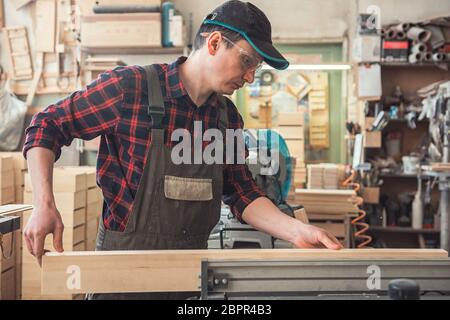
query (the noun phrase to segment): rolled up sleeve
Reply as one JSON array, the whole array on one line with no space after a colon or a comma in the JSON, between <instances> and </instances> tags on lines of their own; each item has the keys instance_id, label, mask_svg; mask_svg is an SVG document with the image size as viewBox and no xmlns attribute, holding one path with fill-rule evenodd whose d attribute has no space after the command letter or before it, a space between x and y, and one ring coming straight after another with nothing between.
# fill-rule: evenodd
<instances>
[{"instance_id":1,"label":"rolled up sleeve","mask_svg":"<svg viewBox=\"0 0 450 320\"><path fill-rule=\"evenodd\" d=\"M74 138L86 140L90 140L100 135L114 132L115 129L120 119L120 111L123 98L123 91L120 84L121 76L113 70L101 74L98 78L81 90L73 92L71 95L49 106L42 111L34 115L30 124L25 131L25 140L22 154L26 157L28 150L34 147L43 147L52 150L55 154L55 161L60 157L62 145L70 145Z\"/></svg>"}]
</instances>

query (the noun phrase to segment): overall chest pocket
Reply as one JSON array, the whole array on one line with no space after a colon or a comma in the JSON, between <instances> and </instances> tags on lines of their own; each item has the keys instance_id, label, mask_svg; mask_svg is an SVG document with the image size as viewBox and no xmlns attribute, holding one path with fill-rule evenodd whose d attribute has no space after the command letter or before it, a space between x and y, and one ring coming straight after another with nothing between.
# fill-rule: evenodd
<instances>
[{"instance_id":1,"label":"overall chest pocket","mask_svg":"<svg viewBox=\"0 0 450 320\"><path fill-rule=\"evenodd\" d=\"M208 201L213 199L212 183L212 179L185 178L183 177L170 176L166 175L164 179L164 194L166 198L174 200L189 201Z\"/></svg>"},{"instance_id":2,"label":"overall chest pocket","mask_svg":"<svg viewBox=\"0 0 450 320\"><path fill-rule=\"evenodd\" d=\"M220 204L220 200L216 201L214 199L213 179L203 178L191 178L165 175L163 181L163 192L160 200L159 221L159 232L165 234L172 235L176 238L189 238L193 236L205 235L209 233L211 229L217 222L218 217L216 211L221 212L216 209L216 202Z\"/></svg>"}]
</instances>

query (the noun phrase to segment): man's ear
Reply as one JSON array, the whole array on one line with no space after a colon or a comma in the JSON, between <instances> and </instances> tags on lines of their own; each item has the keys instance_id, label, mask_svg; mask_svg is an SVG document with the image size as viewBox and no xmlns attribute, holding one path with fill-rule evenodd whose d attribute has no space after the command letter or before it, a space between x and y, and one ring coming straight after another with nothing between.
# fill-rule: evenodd
<instances>
[{"instance_id":1,"label":"man's ear","mask_svg":"<svg viewBox=\"0 0 450 320\"><path fill-rule=\"evenodd\" d=\"M219 49L221 40L221 36L220 32L216 31L212 33L211 34L207 40L207 47L209 54L214 55L216 54L218 49Z\"/></svg>"}]
</instances>

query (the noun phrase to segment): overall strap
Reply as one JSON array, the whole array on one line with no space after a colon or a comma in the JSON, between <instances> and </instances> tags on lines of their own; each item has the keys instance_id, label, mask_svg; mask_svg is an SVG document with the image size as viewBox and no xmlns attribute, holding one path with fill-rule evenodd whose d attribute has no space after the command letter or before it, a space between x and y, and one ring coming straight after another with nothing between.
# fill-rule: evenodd
<instances>
[{"instance_id":1,"label":"overall strap","mask_svg":"<svg viewBox=\"0 0 450 320\"><path fill-rule=\"evenodd\" d=\"M148 99L148 103L149 103L147 111L149 116L152 120L152 128L161 128L161 124L165 113L165 109L159 77L158 73L154 65L145 65L144 68L146 72L147 79Z\"/></svg>"}]
</instances>

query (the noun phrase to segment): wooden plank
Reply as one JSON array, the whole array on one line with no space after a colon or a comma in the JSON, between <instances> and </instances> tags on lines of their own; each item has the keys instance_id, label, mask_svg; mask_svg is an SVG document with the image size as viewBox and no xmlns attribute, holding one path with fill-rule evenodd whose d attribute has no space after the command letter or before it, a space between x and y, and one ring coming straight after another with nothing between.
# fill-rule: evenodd
<instances>
[{"instance_id":1,"label":"wooden plank","mask_svg":"<svg viewBox=\"0 0 450 320\"><path fill-rule=\"evenodd\" d=\"M304 113L302 112L282 112L278 113L278 125L281 126L303 126L304 124Z\"/></svg>"},{"instance_id":2,"label":"wooden plank","mask_svg":"<svg viewBox=\"0 0 450 320\"><path fill-rule=\"evenodd\" d=\"M27 168L27 161L24 157L22 153L23 152L0 152L0 156L5 156L14 158L13 159L13 165L14 169L19 170L26 170Z\"/></svg>"},{"instance_id":3,"label":"wooden plank","mask_svg":"<svg viewBox=\"0 0 450 320\"><path fill-rule=\"evenodd\" d=\"M6 155L0 154L0 174L3 172L7 172L12 170L13 168L13 164L14 162L12 157Z\"/></svg>"},{"instance_id":4,"label":"wooden plank","mask_svg":"<svg viewBox=\"0 0 450 320\"><path fill-rule=\"evenodd\" d=\"M279 126L273 129L277 132L285 139L298 139L302 140L304 137L304 131L303 133L304 127L302 126Z\"/></svg>"},{"instance_id":5,"label":"wooden plank","mask_svg":"<svg viewBox=\"0 0 450 320\"><path fill-rule=\"evenodd\" d=\"M447 251L437 249L419 250L395 249L345 249L338 251L323 249L255 249L219 250L165 250L143 251L109 251L87 252L48 253L43 257L42 272L42 294L49 294L85 293L92 292L100 293L129 292L186 291L198 291L200 267L202 259L235 260L255 260L259 261L284 260L361 260L373 261L390 259L409 260L448 259ZM78 285L68 287L67 283L74 283Z\"/></svg>"},{"instance_id":6,"label":"wooden plank","mask_svg":"<svg viewBox=\"0 0 450 320\"><path fill-rule=\"evenodd\" d=\"M9 205L6 205L0 206L0 216L9 216L17 214L20 214L25 211L30 210L33 208L31 205L20 205L13 204Z\"/></svg>"},{"instance_id":7,"label":"wooden plank","mask_svg":"<svg viewBox=\"0 0 450 320\"><path fill-rule=\"evenodd\" d=\"M1 274L1 285L0 289L1 291L1 295L0 293L1 300L15 300L16 298L16 289L15 274L16 270L14 267L2 273Z\"/></svg>"},{"instance_id":8,"label":"wooden plank","mask_svg":"<svg viewBox=\"0 0 450 320\"><path fill-rule=\"evenodd\" d=\"M86 173L81 170L76 170L71 168L61 167L55 167L53 171L53 192L75 192L85 190L87 189L87 178ZM30 175L27 173L25 176L25 192L32 192L32 187Z\"/></svg>"},{"instance_id":9,"label":"wooden plank","mask_svg":"<svg viewBox=\"0 0 450 320\"><path fill-rule=\"evenodd\" d=\"M86 207L86 191L80 191L75 193L71 192L60 193L58 192L54 192L55 201L57 208L60 212L72 212L78 209ZM32 193L28 192L24 192L24 204L32 204Z\"/></svg>"},{"instance_id":10,"label":"wooden plank","mask_svg":"<svg viewBox=\"0 0 450 320\"><path fill-rule=\"evenodd\" d=\"M36 45L35 50L38 52L54 52L55 50L56 17L56 0L36 0L35 11L35 21L36 27L35 31L36 41Z\"/></svg>"},{"instance_id":11,"label":"wooden plank","mask_svg":"<svg viewBox=\"0 0 450 320\"><path fill-rule=\"evenodd\" d=\"M14 174L13 170L8 171L0 172L0 189L15 187L14 178Z\"/></svg>"},{"instance_id":12,"label":"wooden plank","mask_svg":"<svg viewBox=\"0 0 450 320\"><path fill-rule=\"evenodd\" d=\"M8 188L0 189L0 205L12 204L15 200L15 187L6 187Z\"/></svg>"}]
</instances>

